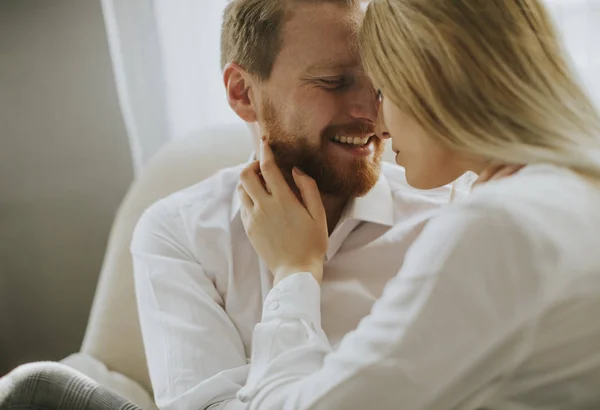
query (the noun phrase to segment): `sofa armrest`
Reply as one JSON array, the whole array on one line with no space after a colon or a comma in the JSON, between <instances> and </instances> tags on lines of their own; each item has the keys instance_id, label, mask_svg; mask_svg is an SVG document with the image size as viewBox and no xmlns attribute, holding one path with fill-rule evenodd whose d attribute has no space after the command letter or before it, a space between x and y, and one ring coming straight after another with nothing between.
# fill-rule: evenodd
<instances>
[{"instance_id":1,"label":"sofa armrest","mask_svg":"<svg viewBox=\"0 0 600 410\"><path fill-rule=\"evenodd\" d=\"M145 410L157 410L157 407L149 393L136 382L119 373L111 371L101 362L89 355L82 353L76 353L62 360L61 363L66 365L76 370L90 378L109 390L128 400Z\"/></svg>"}]
</instances>

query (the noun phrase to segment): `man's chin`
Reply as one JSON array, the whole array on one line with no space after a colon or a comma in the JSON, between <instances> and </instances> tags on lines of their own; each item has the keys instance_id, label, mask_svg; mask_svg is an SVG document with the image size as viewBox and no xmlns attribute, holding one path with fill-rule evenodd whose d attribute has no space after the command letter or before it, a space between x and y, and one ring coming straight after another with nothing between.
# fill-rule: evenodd
<instances>
[{"instance_id":1,"label":"man's chin","mask_svg":"<svg viewBox=\"0 0 600 410\"><path fill-rule=\"evenodd\" d=\"M366 195L375 185L379 179L380 171L380 165L367 158L362 158L358 160L348 161L334 160L328 163L328 170L321 175L314 176L317 183L322 194L336 197L345 198L360 197Z\"/></svg>"}]
</instances>

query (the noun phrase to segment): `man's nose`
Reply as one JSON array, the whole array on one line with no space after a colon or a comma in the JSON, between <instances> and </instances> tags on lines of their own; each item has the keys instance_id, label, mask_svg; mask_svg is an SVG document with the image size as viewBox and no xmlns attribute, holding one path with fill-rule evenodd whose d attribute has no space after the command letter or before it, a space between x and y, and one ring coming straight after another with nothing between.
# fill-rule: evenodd
<instances>
[{"instance_id":1,"label":"man's nose","mask_svg":"<svg viewBox=\"0 0 600 410\"><path fill-rule=\"evenodd\" d=\"M347 95L349 107L349 113L352 118L356 119L365 120L375 125L378 121L379 105L376 94L371 85L366 79L357 80L357 81L351 92Z\"/></svg>"}]
</instances>

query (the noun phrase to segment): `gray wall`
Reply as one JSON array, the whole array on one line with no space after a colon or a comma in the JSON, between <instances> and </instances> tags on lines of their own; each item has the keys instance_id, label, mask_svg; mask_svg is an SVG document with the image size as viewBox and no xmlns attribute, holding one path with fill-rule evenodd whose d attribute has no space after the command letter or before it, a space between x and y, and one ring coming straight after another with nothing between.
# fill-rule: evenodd
<instances>
[{"instance_id":1,"label":"gray wall","mask_svg":"<svg viewBox=\"0 0 600 410\"><path fill-rule=\"evenodd\" d=\"M101 8L100 0L0 0L0 376L15 365L28 361L59 359L78 350L86 324L110 226L118 205L132 179L131 157L123 120L119 109Z\"/></svg>"}]
</instances>

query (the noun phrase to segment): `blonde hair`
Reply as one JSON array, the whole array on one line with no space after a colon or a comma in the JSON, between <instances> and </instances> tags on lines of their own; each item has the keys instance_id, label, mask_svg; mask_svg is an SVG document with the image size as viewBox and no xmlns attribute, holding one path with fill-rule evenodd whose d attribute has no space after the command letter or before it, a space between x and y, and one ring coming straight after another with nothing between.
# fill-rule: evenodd
<instances>
[{"instance_id":1,"label":"blonde hair","mask_svg":"<svg viewBox=\"0 0 600 410\"><path fill-rule=\"evenodd\" d=\"M391 101L425 128L429 135L452 150L498 162L513 164L548 163L567 167L589 176L600 178L600 117L589 98L578 84L569 68L549 14L539 0L373 0L368 8L359 38L365 68L373 81Z\"/></svg>"}]
</instances>

